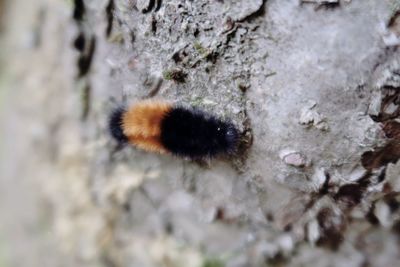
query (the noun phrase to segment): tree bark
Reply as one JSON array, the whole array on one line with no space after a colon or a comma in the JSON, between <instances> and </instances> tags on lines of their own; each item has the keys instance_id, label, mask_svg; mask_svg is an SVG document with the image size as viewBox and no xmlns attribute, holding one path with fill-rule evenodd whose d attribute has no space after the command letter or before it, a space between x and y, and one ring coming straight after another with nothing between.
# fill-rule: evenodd
<instances>
[{"instance_id":1,"label":"tree bark","mask_svg":"<svg viewBox=\"0 0 400 267\"><path fill-rule=\"evenodd\" d=\"M4 2L1 61L2 155L0 177L0 207L7 215L0 228L0 261L11 266L202 266L398 266L400 262L399 234L400 230L400 67L400 3L395 0L298 0L229 0L170 0L76 0L72 1L38 0L32 1L15 0ZM163 99L198 108L233 121L240 131L240 147L235 155L201 162L144 152L131 147L120 148L107 133L107 118L114 107L147 98ZM175 72L184 73L185 80L175 81L170 74Z\"/></svg>"}]
</instances>

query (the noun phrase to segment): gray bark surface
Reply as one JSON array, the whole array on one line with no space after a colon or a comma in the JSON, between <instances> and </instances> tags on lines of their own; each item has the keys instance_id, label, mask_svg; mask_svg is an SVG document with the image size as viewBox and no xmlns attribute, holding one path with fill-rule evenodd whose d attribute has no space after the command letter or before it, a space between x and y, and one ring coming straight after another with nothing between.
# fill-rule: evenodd
<instances>
[{"instance_id":1,"label":"gray bark surface","mask_svg":"<svg viewBox=\"0 0 400 267\"><path fill-rule=\"evenodd\" d=\"M178 0L82 0L67 1L45 0L0 1L1 22L0 99L1 117L0 208L6 214L0 218L0 266L110 266L167 267L328 266L400 266L400 85L400 2L395 0L300 1L294 0L204 0L200 1ZM188 106L194 106L232 120L241 132L241 142L238 155L196 162L167 155L150 154L131 147L119 149L107 132L107 118L113 107L147 98L164 99Z\"/></svg>"}]
</instances>

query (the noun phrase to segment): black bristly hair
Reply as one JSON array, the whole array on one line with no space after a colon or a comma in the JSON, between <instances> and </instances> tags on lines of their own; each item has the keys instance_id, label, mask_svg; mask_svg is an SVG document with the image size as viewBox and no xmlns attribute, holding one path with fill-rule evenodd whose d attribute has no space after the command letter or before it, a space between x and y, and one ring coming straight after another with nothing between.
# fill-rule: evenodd
<instances>
[{"instance_id":1,"label":"black bristly hair","mask_svg":"<svg viewBox=\"0 0 400 267\"><path fill-rule=\"evenodd\" d=\"M175 107L166 113L161 126L161 142L167 150L176 155L193 158L212 157L221 153L229 153L234 152L238 141L238 132L232 123L224 121L195 109L190 109L183 107Z\"/></svg>"},{"instance_id":2,"label":"black bristly hair","mask_svg":"<svg viewBox=\"0 0 400 267\"><path fill-rule=\"evenodd\" d=\"M126 111L124 107L116 107L112 112L109 118L109 123L108 125L110 133L115 140L120 144L125 144L128 140L127 136L123 133L122 122L122 118L125 112Z\"/></svg>"}]
</instances>

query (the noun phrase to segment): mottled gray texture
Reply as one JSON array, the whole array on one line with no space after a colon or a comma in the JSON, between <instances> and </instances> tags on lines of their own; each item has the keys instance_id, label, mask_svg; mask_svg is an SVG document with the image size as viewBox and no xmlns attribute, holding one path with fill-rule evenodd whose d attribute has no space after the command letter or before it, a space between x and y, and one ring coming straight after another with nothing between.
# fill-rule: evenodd
<instances>
[{"instance_id":1,"label":"mottled gray texture","mask_svg":"<svg viewBox=\"0 0 400 267\"><path fill-rule=\"evenodd\" d=\"M53 0L35 0L24 19L10 16L8 24L19 29L17 33L10 28L5 33L5 60L10 66L5 86L10 104L5 105L4 144L2 148L8 155L2 159L1 204L15 212L5 225L6 242L17 266L26 266L26 262L17 255L29 255L27 251L15 252L25 240L34 240L35 236L17 235L11 221L24 213L24 205L18 202L20 194L26 195L28 202L43 199L37 206L46 211L44 244L37 246L38 251L46 251L48 246L71 260L70 266L135 266L142 267L175 266L226 266L398 266L400 261L398 234L400 230L399 166L387 162L400 158L398 152L400 135L389 140L383 125L398 122L396 96L400 86L400 55L395 45L400 33L397 22L388 25L399 5L397 1L366 0L340 1L340 6L327 6L325 1L270 0L266 1L223 0L183 1L114 0L85 0L84 16L71 18L72 3ZM113 107L146 98L166 99L186 106L195 106L232 120L243 134L239 155L202 162L193 162L167 155L150 154L130 147L118 150L107 132L107 117ZM183 82L168 79L173 70L187 74ZM86 40L80 52L72 46L79 33ZM23 0L9 2L15 15L24 4ZM35 222L37 215L33 207L32 214L20 220ZM13 179L20 181L27 189L14 189ZM76 60L88 63L93 55L91 63L79 71ZM45 266L41 258L36 258L32 266ZM16 193L3 194L11 186Z\"/></svg>"}]
</instances>

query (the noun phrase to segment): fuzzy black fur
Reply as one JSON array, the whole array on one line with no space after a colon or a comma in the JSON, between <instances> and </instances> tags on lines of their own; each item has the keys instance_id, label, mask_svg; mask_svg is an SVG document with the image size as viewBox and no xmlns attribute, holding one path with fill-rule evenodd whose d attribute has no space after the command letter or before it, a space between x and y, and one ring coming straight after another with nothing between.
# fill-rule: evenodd
<instances>
[{"instance_id":1,"label":"fuzzy black fur","mask_svg":"<svg viewBox=\"0 0 400 267\"><path fill-rule=\"evenodd\" d=\"M124 113L126 110L122 107L118 107L112 112L109 118L109 129L110 133L115 140L120 144L126 143L129 139L124 135L122 127L122 117Z\"/></svg>"},{"instance_id":2,"label":"fuzzy black fur","mask_svg":"<svg viewBox=\"0 0 400 267\"><path fill-rule=\"evenodd\" d=\"M161 142L170 152L179 156L194 158L211 157L221 153L229 153L235 150L238 140L238 133L235 127L230 123L205 114L197 110L180 107L175 107L168 112L162 122L161 129Z\"/></svg>"}]
</instances>

